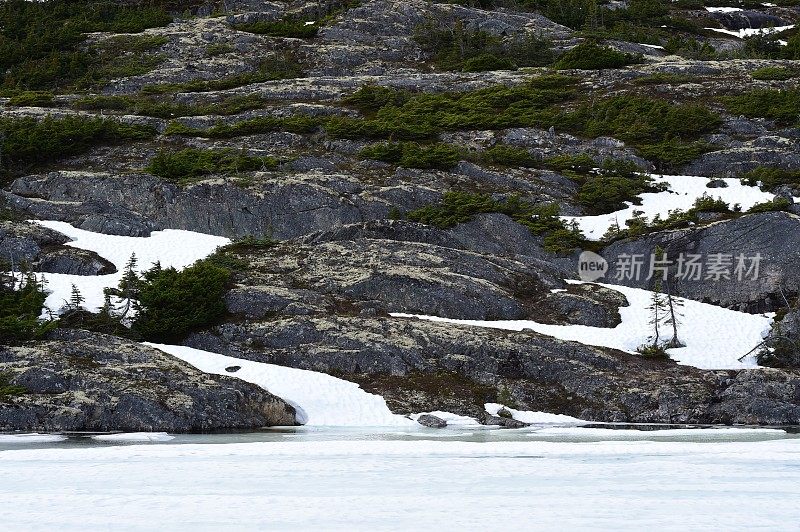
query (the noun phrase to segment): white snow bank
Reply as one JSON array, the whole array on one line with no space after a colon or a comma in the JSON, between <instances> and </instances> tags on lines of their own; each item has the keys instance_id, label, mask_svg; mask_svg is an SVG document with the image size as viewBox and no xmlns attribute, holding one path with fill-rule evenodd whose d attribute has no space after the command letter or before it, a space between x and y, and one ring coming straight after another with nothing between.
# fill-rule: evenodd
<instances>
[{"instance_id":1,"label":"white snow bank","mask_svg":"<svg viewBox=\"0 0 800 532\"><path fill-rule=\"evenodd\" d=\"M0 434L0 444L20 444L41 443L58 442L66 440L66 436L50 434L28 433L26 434Z\"/></svg>"},{"instance_id":2,"label":"white snow bank","mask_svg":"<svg viewBox=\"0 0 800 532\"><path fill-rule=\"evenodd\" d=\"M119 442L163 442L173 440L175 437L163 432L136 432L132 433L123 433L115 434L95 435L91 438L100 441Z\"/></svg>"},{"instance_id":3,"label":"white snow bank","mask_svg":"<svg viewBox=\"0 0 800 532\"><path fill-rule=\"evenodd\" d=\"M737 361L759 344L769 329L772 319L763 315L752 315L682 298L675 298L683 302L681 325L679 327L679 337L687 346L668 350L670 357L681 364L694 366L703 369L736 369L757 367L755 358L752 354L741 361ZM620 308L621 323L616 328L602 328L577 325L550 325L528 320L507 320L489 321L448 319L440 317L393 313L395 317L415 318L438 322L520 331L526 329L565 340L575 341L589 345L612 348L632 353L646 341L651 332L648 309L652 292L645 290L615 285L599 284L622 293L629 300L630 306ZM668 340L670 331L663 331Z\"/></svg>"},{"instance_id":4,"label":"white snow bank","mask_svg":"<svg viewBox=\"0 0 800 532\"><path fill-rule=\"evenodd\" d=\"M705 7L705 9L709 12L715 12L726 13L742 11L744 10L742 8L734 7Z\"/></svg>"},{"instance_id":5,"label":"white snow bank","mask_svg":"<svg viewBox=\"0 0 800 532\"><path fill-rule=\"evenodd\" d=\"M182 269L211 254L219 247L229 243L228 238L181 230L153 231L149 237L132 237L101 234L78 229L65 222L32 220L33 222L61 233L73 239L65 245L95 252L115 265L118 273L99 276L86 276L46 273L47 288L50 292L44 305L57 312L70 297L73 283L85 298L84 307L94 312L103 305L103 289L117 285L122 275L125 265L134 252L138 260L138 267L140 271L148 269L159 260L162 266Z\"/></svg>"},{"instance_id":6,"label":"white snow bank","mask_svg":"<svg viewBox=\"0 0 800 532\"><path fill-rule=\"evenodd\" d=\"M536 411L524 411L518 410L496 403L486 403L484 406L487 413L496 417L499 411L504 408L512 414L512 418L525 423L536 424L557 424L580 423L585 423L585 421L570 416Z\"/></svg>"},{"instance_id":7,"label":"white snow bank","mask_svg":"<svg viewBox=\"0 0 800 532\"><path fill-rule=\"evenodd\" d=\"M360 388L357 384L322 373L235 358L183 346L146 343L186 362L207 373L236 377L259 386L286 401L296 408L298 421L309 426L378 426L417 425L414 421L399 415L392 414L381 396L368 393ZM225 367L241 366L235 373L226 372Z\"/></svg>"},{"instance_id":8,"label":"white snow bank","mask_svg":"<svg viewBox=\"0 0 800 532\"><path fill-rule=\"evenodd\" d=\"M568 222L575 221L588 239L599 240L611 226L617 223L621 228L625 228L625 222L633 217L634 211L642 211L647 218L651 219L657 215L666 218L671 210L679 209L686 210L692 207L696 199L705 193L714 198L720 198L732 206L739 203L745 211L756 204L772 200L774 195L754 187L744 185L736 178L723 179L729 186L722 188L707 188L708 178L695 176L652 176L656 183L668 183L669 191L654 193L645 193L640 196L642 200L642 205L630 205L625 209L609 214L591 216L561 217Z\"/></svg>"},{"instance_id":9,"label":"white snow bank","mask_svg":"<svg viewBox=\"0 0 800 532\"><path fill-rule=\"evenodd\" d=\"M796 25L789 25L785 26L772 27L758 28L745 28L738 30L733 30L718 28L704 28L704 29L737 37L742 39L748 37L759 35L767 35L773 33L777 33L794 28Z\"/></svg>"},{"instance_id":10,"label":"white snow bank","mask_svg":"<svg viewBox=\"0 0 800 532\"><path fill-rule=\"evenodd\" d=\"M447 422L448 426L480 426L480 423L475 419L471 417L454 414L449 412L439 411L432 411L430 412L425 412L413 414L409 416L413 421L418 421L419 417L423 415L431 415L439 418Z\"/></svg>"}]
</instances>

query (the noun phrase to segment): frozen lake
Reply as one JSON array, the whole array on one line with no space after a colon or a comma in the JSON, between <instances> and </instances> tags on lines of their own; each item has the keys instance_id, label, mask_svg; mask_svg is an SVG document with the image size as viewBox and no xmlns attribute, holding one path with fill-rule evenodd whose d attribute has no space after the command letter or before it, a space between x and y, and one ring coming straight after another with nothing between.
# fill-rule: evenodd
<instances>
[{"instance_id":1,"label":"frozen lake","mask_svg":"<svg viewBox=\"0 0 800 532\"><path fill-rule=\"evenodd\" d=\"M148 443L101 442L84 437L38 443L0 440L0 501L0 522L5 530L102 530L341 529L529 530L534 529L745 529L796 530L800 517L800 438L780 430L683 429L662 431L641 431L555 427L504 431L464 427L433 430L282 429L247 434L179 436L167 441Z\"/></svg>"}]
</instances>

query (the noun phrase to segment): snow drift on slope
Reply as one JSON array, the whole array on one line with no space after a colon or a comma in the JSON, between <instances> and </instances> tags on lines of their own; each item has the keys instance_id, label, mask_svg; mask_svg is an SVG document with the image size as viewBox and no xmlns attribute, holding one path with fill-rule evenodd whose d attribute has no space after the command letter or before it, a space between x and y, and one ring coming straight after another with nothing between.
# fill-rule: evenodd
<instances>
[{"instance_id":1,"label":"snow drift on slope","mask_svg":"<svg viewBox=\"0 0 800 532\"><path fill-rule=\"evenodd\" d=\"M607 230L616 223L624 229L626 221L632 218L634 211L642 211L649 220L659 214L663 220L669 215L669 211L677 209L686 210L692 207L696 199L705 193L714 198L720 198L732 206L739 203L745 211L756 204L772 200L773 195L758 188L744 185L737 178L722 179L728 186L721 188L707 189L708 178L695 176L653 176L656 183L666 182L669 186L669 190L656 193L644 193L640 195L642 205L633 205L629 204L627 208L613 213L593 216L579 216L561 217L568 222L575 221L588 239L600 240Z\"/></svg>"},{"instance_id":2,"label":"snow drift on slope","mask_svg":"<svg viewBox=\"0 0 800 532\"><path fill-rule=\"evenodd\" d=\"M230 242L228 238L181 230L153 231L149 237L133 237L101 234L78 229L65 222L33 220L33 222L66 235L73 240L64 245L94 252L113 263L118 271L114 274L95 276L86 276L50 273L44 274L49 293L45 305L56 312L69 299L73 283L85 298L84 307L95 312L103 305L103 288L117 286L125 266L133 253L137 256L139 270L146 270L159 260L163 267L184 268L214 252L217 248Z\"/></svg>"},{"instance_id":3,"label":"snow drift on slope","mask_svg":"<svg viewBox=\"0 0 800 532\"><path fill-rule=\"evenodd\" d=\"M298 421L309 426L381 426L416 425L416 422L399 415L392 414L381 396L368 393L355 384L323 373L240 359L182 346L146 343L186 362L207 373L236 377L259 386L284 400L296 408ZM235 373L226 372L225 367L241 366Z\"/></svg>"},{"instance_id":4,"label":"snow drift on slope","mask_svg":"<svg viewBox=\"0 0 800 532\"><path fill-rule=\"evenodd\" d=\"M737 359L749 352L760 343L770 326L772 319L766 316L743 313L687 299L677 298L684 303L679 336L687 347L668 349L669 356L681 364L694 366L703 369L735 369L756 367L755 358L752 354L741 361ZM645 290L615 285L599 284L622 293L629 300L630 306L620 308L621 323L616 328L603 328L578 325L550 325L528 320L506 320L490 321L449 319L440 317L393 313L395 317L417 318L432 321L519 331L527 329L564 340L569 340L591 345L612 348L632 353L646 341L651 332L648 309L652 292Z\"/></svg>"}]
</instances>

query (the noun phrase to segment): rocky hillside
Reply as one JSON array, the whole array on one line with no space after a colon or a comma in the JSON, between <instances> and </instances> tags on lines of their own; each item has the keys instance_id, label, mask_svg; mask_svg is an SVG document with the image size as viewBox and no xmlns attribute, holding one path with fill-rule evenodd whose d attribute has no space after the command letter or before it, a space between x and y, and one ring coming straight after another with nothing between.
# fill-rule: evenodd
<instances>
[{"instance_id":1,"label":"rocky hillside","mask_svg":"<svg viewBox=\"0 0 800 532\"><path fill-rule=\"evenodd\" d=\"M192 324L183 344L241 358L332 373L383 395L397 413L444 410L481 417L484 403L510 398L519 409L551 411L599 421L800 424L797 340L781 332L781 368L711 371L527 332L492 331L396 318L394 312L472 320L534 320L541 323L614 328L627 301L621 293L591 285L572 285L581 249L605 256L613 273L624 254L760 254L762 275L752 280L703 278L674 284L671 294L747 312L791 312L800 291L795 265L800 191L800 32L800 4L792 0L770 3L636 0L288 1L229 0L222 2L7 2L1 7L2 61L0 258L14 270L89 276L112 274L119 268L99 254L66 245L68 238L24 220L59 220L96 233L142 237L167 228L226 236L240 242L208 260L225 271L223 310ZM66 317L42 334L30 323L0 351L0 375L29 393L0 397L0 428L48 430L209 430L295 423L290 406L251 385L204 375L134 342L150 338L139 330ZM657 216L645 207L630 219L617 214L649 194L673 202L661 175L696 175L707 195L689 198L691 207ZM714 200L726 178L741 179L749 191L775 199L743 206ZM564 217L618 217L605 234L583 234ZM607 281L652 290L651 278L612 280ZM3 295L15 284L4 278Z\"/></svg>"}]
</instances>

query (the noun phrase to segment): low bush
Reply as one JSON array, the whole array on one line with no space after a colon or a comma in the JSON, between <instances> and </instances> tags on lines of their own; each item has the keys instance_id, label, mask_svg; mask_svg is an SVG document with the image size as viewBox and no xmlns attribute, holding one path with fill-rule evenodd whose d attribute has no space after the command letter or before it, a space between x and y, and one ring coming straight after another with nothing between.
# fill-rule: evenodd
<instances>
[{"instance_id":1,"label":"low bush","mask_svg":"<svg viewBox=\"0 0 800 532\"><path fill-rule=\"evenodd\" d=\"M419 144L415 142L403 142L399 143L385 143L372 145L365 148L359 154L361 158L374 159L407 168L434 169L448 170L455 166L464 156L464 151L449 144L440 143L430 144Z\"/></svg>"},{"instance_id":2,"label":"low bush","mask_svg":"<svg viewBox=\"0 0 800 532\"><path fill-rule=\"evenodd\" d=\"M576 226L566 226L559 216L559 208L557 204L538 206L522 201L516 195L504 200L498 200L487 194L477 194L452 191L444 194L440 204L427 206L408 213L407 219L441 228L448 228L470 220L478 213L500 213L505 214L526 227L535 234L543 236L544 249L554 253L568 253L582 246L587 242Z\"/></svg>"},{"instance_id":3,"label":"low bush","mask_svg":"<svg viewBox=\"0 0 800 532\"><path fill-rule=\"evenodd\" d=\"M45 107L52 106L54 96L52 92L48 91L23 91L12 96L9 100L8 105L15 106Z\"/></svg>"},{"instance_id":4,"label":"low bush","mask_svg":"<svg viewBox=\"0 0 800 532\"><path fill-rule=\"evenodd\" d=\"M25 387L11 383L13 376L10 372L0 372L0 402L6 401L13 397L26 394L28 391Z\"/></svg>"},{"instance_id":5,"label":"low bush","mask_svg":"<svg viewBox=\"0 0 800 532\"><path fill-rule=\"evenodd\" d=\"M187 184L212 174L235 174L241 172L260 170L270 170L276 168L278 164L277 160L271 157L256 157L232 150L208 150L189 148L178 151L161 151L153 158L148 166L147 171L162 178L182 184Z\"/></svg>"},{"instance_id":6,"label":"low bush","mask_svg":"<svg viewBox=\"0 0 800 532\"><path fill-rule=\"evenodd\" d=\"M722 100L728 111L733 114L754 118L766 118L773 119L783 124L796 124L800 115L800 89L761 89L751 91L740 95L725 97Z\"/></svg>"},{"instance_id":7,"label":"low bush","mask_svg":"<svg viewBox=\"0 0 800 532\"><path fill-rule=\"evenodd\" d=\"M538 166L541 162L532 156L528 150L524 148L502 144L498 144L483 151L479 157L479 161L486 164L513 167L520 167L529 168Z\"/></svg>"},{"instance_id":8,"label":"low bush","mask_svg":"<svg viewBox=\"0 0 800 532\"><path fill-rule=\"evenodd\" d=\"M791 205L790 201L786 198L780 197L773 198L773 200L756 204L746 211L749 213L760 213L780 211L787 211Z\"/></svg>"},{"instance_id":9,"label":"low bush","mask_svg":"<svg viewBox=\"0 0 800 532\"><path fill-rule=\"evenodd\" d=\"M179 271L172 268L163 269L158 265L143 274L139 287L136 316L131 328L148 341L168 343L179 343L188 333L199 328L213 324L223 317L226 311L224 296L231 274L229 270L203 261Z\"/></svg>"},{"instance_id":10,"label":"low bush","mask_svg":"<svg viewBox=\"0 0 800 532\"><path fill-rule=\"evenodd\" d=\"M585 42L568 51L559 58L554 65L555 69L562 70L569 69L590 70L614 68L620 68L625 66L642 62L642 56L620 52L607 47L590 42Z\"/></svg>"},{"instance_id":11,"label":"low bush","mask_svg":"<svg viewBox=\"0 0 800 532\"><path fill-rule=\"evenodd\" d=\"M751 72L751 78L758 80L787 80L797 76L798 73L785 67L763 67Z\"/></svg>"},{"instance_id":12,"label":"low bush","mask_svg":"<svg viewBox=\"0 0 800 532\"><path fill-rule=\"evenodd\" d=\"M760 185L764 190L772 190L782 185L788 185L793 187L800 186L800 171L794 170L787 170L778 168L764 167L760 167L747 172L742 177L742 182L750 186L756 186Z\"/></svg>"},{"instance_id":13,"label":"low bush","mask_svg":"<svg viewBox=\"0 0 800 532\"><path fill-rule=\"evenodd\" d=\"M177 135L193 137L214 138L229 138L266 133L277 131L287 131L295 133L311 133L319 128L323 121L317 118L303 115L296 115L283 118L271 117L260 117L231 124L218 124L206 129L194 129L177 122L170 122L165 130L165 135Z\"/></svg>"},{"instance_id":14,"label":"low bush","mask_svg":"<svg viewBox=\"0 0 800 532\"><path fill-rule=\"evenodd\" d=\"M156 132L152 127L125 124L111 119L76 117L53 118L49 116L40 121L30 118L0 118L0 149L2 149L4 167L8 171L21 171L33 165L51 162L63 157L80 154L97 145L124 141L149 139L155 136Z\"/></svg>"}]
</instances>

